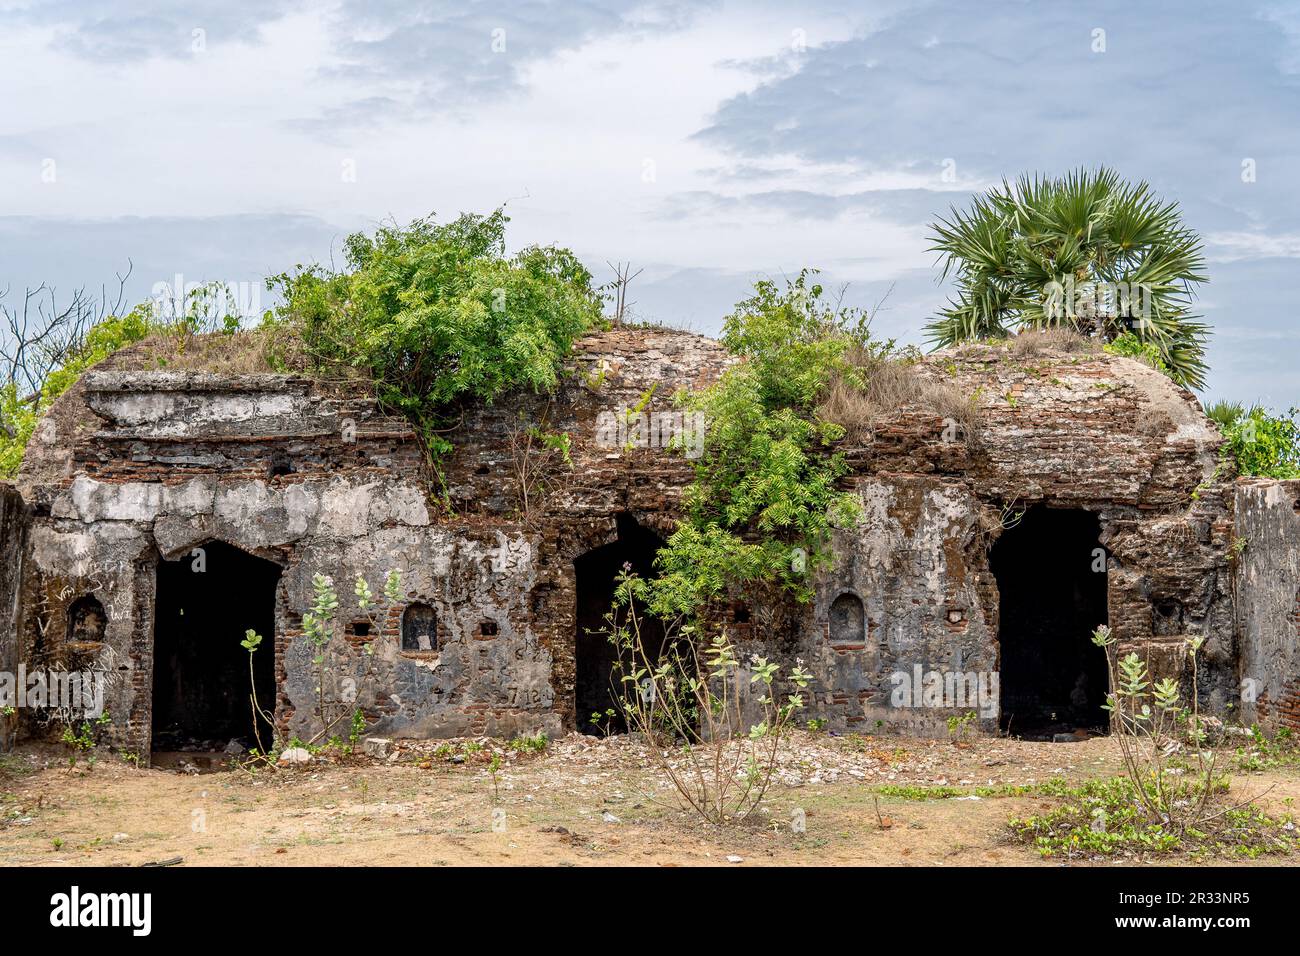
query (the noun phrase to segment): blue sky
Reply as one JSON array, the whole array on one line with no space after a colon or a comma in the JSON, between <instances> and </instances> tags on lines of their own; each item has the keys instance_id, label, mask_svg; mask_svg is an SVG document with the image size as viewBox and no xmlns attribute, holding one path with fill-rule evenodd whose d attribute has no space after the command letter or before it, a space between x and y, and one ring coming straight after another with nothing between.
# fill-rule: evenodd
<instances>
[{"instance_id":1,"label":"blue sky","mask_svg":"<svg viewBox=\"0 0 1300 956\"><path fill-rule=\"evenodd\" d=\"M96 289L132 264L128 296L142 300L160 283L218 280L255 288L264 275L336 254L346 233L383 219L486 210L508 200L512 245L552 241L573 248L603 279L612 260L644 267L630 294L640 315L712 333L754 279L819 266L851 303L878 308L876 332L920 344L923 324L946 299L927 240L927 222L1004 177L1104 163L1182 203L1186 220L1206 238L1210 280L1199 305L1213 327L1208 396L1300 406L1300 326L1293 320L1290 290L1300 259L1300 5L1293 3L810 3L791 10L778 3L448 3L279 0L111 3L74 0L0 4L0 290L52 283L65 295L81 284Z\"/></svg>"}]
</instances>

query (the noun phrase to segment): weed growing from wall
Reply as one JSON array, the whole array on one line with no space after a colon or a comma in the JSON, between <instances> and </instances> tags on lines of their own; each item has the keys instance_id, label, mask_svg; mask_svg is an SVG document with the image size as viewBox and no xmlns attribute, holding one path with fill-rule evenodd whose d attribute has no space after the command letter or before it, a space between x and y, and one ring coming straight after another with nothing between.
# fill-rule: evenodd
<instances>
[{"instance_id":1,"label":"weed growing from wall","mask_svg":"<svg viewBox=\"0 0 1300 956\"><path fill-rule=\"evenodd\" d=\"M828 558L828 544L834 527L852 524L861 509L856 495L839 487L849 468L834 444L844 436L844 427L822 419L817 411L833 379L846 378L861 384L861 370L846 359L852 350L890 348L871 344L865 314L829 302L813 271L805 270L782 287L769 280L757 282L753 296L741 302L724 323L722 342L740 361L710 387L677 398L691 412L702 412L707 426L702 456L696 461L694 480L684 495L686 515L657 558L662 573L653 585L649 609L662 616L698 611L738 588L773 582L805 602L811 596L809 573Z\"/></svg>"}]
</instances>

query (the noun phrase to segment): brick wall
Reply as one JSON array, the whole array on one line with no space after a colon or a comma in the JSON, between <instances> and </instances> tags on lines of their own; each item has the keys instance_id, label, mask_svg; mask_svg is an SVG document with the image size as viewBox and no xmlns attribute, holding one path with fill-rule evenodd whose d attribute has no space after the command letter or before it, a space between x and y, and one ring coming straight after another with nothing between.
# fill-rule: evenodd
<instances>
[{"instance_id":1,"label":"brick wall","mask_svg":"<svg viewBox=\"0 0 1300 956\"><path fill-rule=\"evenodd\" d=\"M40 596L96 593L112 611L106 641L125 663L127 679L110 709L130 717L122 735L142 751L148 748L154 564L214 537L275 561L285 569L276 598L277 719L287 731L310 737L314 681L300 626L316 571L334 576L344 625L359 612L348 605L357 572L376 585L394 565L404 570L404 600L391 609L376 639L373 686L359 702L377 732L426 736L574 727L574 558L614 539L616 515L627 514L665 538L673 529L692 463L633 432L611 443L607 427L621 418L674 414L673 393L712 381L730 361L718 343L687 332L619 330L583 339L555 396L520 395L463 409L440 480L433 480L407 422L384 414L363 382L319 382L301 376L95 370L62 397L39 427L19 483L35 514L23 594L34 607ZM811 697L834 724L859 727L879 701L891 670L913 662L996 668L998 607L987 555L1003 508L1038 503L1097 512L1110 562L1110 617L1122 640L1147 649L1198 634L1212 641L1211 685L1219 692L1236 670L1227 554L1233 535L1225 483L1215 477L1218 439L1188 393L1137 362L1088 353L1015 356L1003 349L972 347L927 358L916 373L974 398L980 420L978 442L946 440L943 413L920 402L886 412L867 439L845 449L871 520L861 528L836 534L835 565L815 579L817 599L805 608L756 593L739 639L787 660L803 656L819 676ZM440 651L428 658L400 653L400 611L417 599L436 609ZM520 441L531 428L570 436L571 462L540 456L525 512L520 492ZM847 590L864 602L864 640L834 643L828 638L828 607ZM338 652L361 675L360 648L344 639Z\"/></svg>"}]
</instances>

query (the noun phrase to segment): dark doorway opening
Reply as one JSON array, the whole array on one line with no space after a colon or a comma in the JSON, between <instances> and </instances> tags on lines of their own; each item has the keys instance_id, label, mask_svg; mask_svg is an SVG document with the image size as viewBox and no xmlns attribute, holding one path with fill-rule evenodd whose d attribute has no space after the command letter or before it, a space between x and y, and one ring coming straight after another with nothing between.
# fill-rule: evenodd
<instances>
[{"instance_id":1,"label":"dark doorway opening","mask_svg":"<svg viewBox=\"0 0 1300 956\"><path fill-rule=\"evenodd\" d=\"M617 540L592 550L575 559L576 587L576 666L575 685L576 723L579 731L590 734L623 733L628 729L619 706L615 688L617 652L602 629L607 625L603 617L611 610L618 577L625 565L644 578L654 576L654 557L665 544L656 534L638 524L630 515L620 514L617 518ZM663 624L655 618L644 616L641 620L642 639L650 656L657 659L664 640Z\"/></svg>"},{"instance_id":2,"label":"dark doorway opening","mask_svg":"<svg viewBox=\"0 0 1300 956\"><path fill-rule=\"evenodd\" d=\"M276 697L274 661L275 591L282 570L278 565L221 542L210 542L172 561L158 561L154 640L152 742L155 759L165 752L219 752L235 741L249 749L256 745L250 696L255 682L258 704L266 712L274 712ZM240 645L247 629L254 629L263 639L253 658L253 670L250 676L249 652ZM263 746L271 746L271 725L257 718Z\"/></svg>"},{"instance_id":3,"label":"dark doorway opening","mask_svg":"<svg viewBox=\"0 0 1300 956\"><path fill-rule=\"evenodd\" d=\"M1082 736L1107 729L1104 705L1109 684L1104 653L1090 641L1094 628L1107 622L1107 581L1104 554L1099 545L1099 520L1087 511L1050 509L1041 506L1028 509L1019 522L1005 530L991 550L990 561L1000 594L999 623L1001 721L1004 730L1027 739L1052 739L1058 735Z\"/></svg>"}]
</instances>

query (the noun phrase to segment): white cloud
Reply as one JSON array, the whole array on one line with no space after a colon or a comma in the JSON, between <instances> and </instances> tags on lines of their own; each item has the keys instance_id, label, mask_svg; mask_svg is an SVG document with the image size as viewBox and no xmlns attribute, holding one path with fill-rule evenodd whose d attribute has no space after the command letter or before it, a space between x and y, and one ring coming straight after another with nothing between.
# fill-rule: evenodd
<instances>
[{"instance_id":1,"label":"white cloud","mask_svg":"<svg viewBox=\"0 0 1300 956\"><path fill-rule=\"evenodd\" d=\"M1105 160L1183 203L1189 224L1207 234L1214 301L1206 315L1259 331L1254 340L1233 333L1212 346L1215 389L1269 378L1272 392L1294 391L1258 344L1287 321L1281 264L1300 256L1300 104L1294 97L1295 17L1284 10L1270 19L1196 2L1177 18L1122 0L1099 0L1110 47L1104 56L1089 52L1093 11L1001 0L974 9L953 2L788 5L728 2L701 7L659 2L477 4L199 1L185 6L146 0L129 17L96 0L55 0L0 10L0 210L28 224L0 230L1 282L19 287L51 277L98 286L128 255L164 274L178 258L188 274L287 268L311 251L326 259L332 238L380 219L486 210L510 198L511 243L555 242L570 246L598 270L608 258L643 263L642 305L665 320L676 310L700 328L712 328L753 278L822 265L831 281L859 282L858 302L869 305L898 281L884 324L912 342L942 298L924 224L1001 175ZM504 59L490 59L490 26L506 28ZM1257 182L1240 180L1242 158L1257 160ZM188 44L195 27L207 29L202 52ZM942 176L948 157L956 159L955 182Z\"/></svg>"},{"instance_id":2,"label":"white cloud","mask_svg":"<svg viewBox=\"0 0 1300 956\"><path fill-rule=\"evenodd\" d=\"M1239 231L1235 232L1211 232L1206 235L1207 256L1211 262L1233 262L1245 259L1274 258L1300 258L1300 233L1278 234Z\"/></svg>"}]
</instances>

